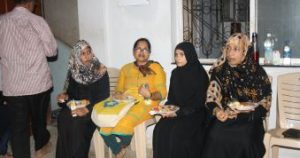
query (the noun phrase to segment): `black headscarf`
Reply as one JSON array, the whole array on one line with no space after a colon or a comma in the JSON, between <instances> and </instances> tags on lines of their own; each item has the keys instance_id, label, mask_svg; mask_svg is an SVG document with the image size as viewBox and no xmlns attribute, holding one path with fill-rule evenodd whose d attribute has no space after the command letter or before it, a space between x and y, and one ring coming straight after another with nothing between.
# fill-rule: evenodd
<instances>
[{"instance_id":1,"label":"black headscarf","mask_svg":"<svg viewBox=\"0 0 300 158\"><path fill-rule=\"evenodd\" d=\"M266 112L270 109L271 101L271 93L272 93L270 80L269 80L268 76L263 68L252 60L251 52L251 48L250 46L243 62L235 67L231 67L228 63L227 59L224 57L225 61L221 64L212 67L211 71L211 75L209 87L207 93L207 106L212 112L214 107L219 107L225 109L227 108L227 104L232 100L236 100L240 102L254 102L260 105L255 111L256 112L262 111L259 117L264 116ZM217 63L221 63L219 60Z\"/></svg>"},{"instance_id":2,"label":"black headscarf","mask_svg":"<svg viewBox=\"0 0 300 158\"><path fill-rule=\"evenodd\" d=\"M182 42L176 46L175 51L179 49L183 51L187 60L187 64L181 67L176 67L172 72L169 90L168 96L168 100L166 104L172 104L176 105L180 107L180 109L177 113L178 116L183 115L188 115L202 109L204 106L206 96L206 92L208 85L208 76L205 70L199 61L197 56L196 51L192 43L188 42Z\"/></svg>"}]
</instances>

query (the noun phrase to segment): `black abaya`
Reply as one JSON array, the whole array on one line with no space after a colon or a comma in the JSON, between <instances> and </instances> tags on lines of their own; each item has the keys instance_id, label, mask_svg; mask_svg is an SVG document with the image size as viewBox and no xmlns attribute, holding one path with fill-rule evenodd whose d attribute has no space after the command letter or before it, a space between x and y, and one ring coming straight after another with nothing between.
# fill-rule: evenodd
<instances>
[{"instance_id":1,"label":"black abaya","mask_svg":"<svg viewBox=\"0 0 300 158\"><path fill-rule=\"evenodd\" d=\"M91 112L94 104L109 97L109 85L108 74L106 73L101 79L93 83L88 85L84 85L77 83L74 79L70 78L67 94L69 95L69 99L73 99L77 100L84 99L88 99L91 103L86 107L89 109L89 113L82 117L72 117L71 112L66 106L63 106L58 118L58 138L57 145L56 158L87 158L90 146L90 142L94 131L96 127L91 119Z\"/></svg>"},{"instance_id":2,"label":"black abaya","mask_svg":"<svg viewBox=\"0 0 300 158\"><path fill-rule=\"evenodd\" d=\"M178 44L175 50L179 49L184 51L185 57L188 63L182 67L175 68L172 72L168 96L168 100L165 105L175 105L180 107L180 110L176 112L177 117L171 118L162 118L157 124L154 130L153 139L153 150L154 158L199 158L202 144L202 137L204 132L205 110L204 103L205 105L206 92L208 85L208 77L205 70L198 60L194 46L190 43L185 42Z\"/></svg>"},{"instance_id":3,"label":"black abaya","mask_svg":"<svg viewBox=\"0 0 300 158\"><path fill-rule=\"evenodd\" d=\"M207 141L204 148L202 157L207 158L262 158L265 152L263 141L264 130L263 125L261 120L249 121L247 117L243 119L238 118L235 120L229 120L225 122L220 122L219 120L215 119L210 127L206 137Z\"/></svg>"},{"instance_id":4,"label":"black abaya","mask_svg":"<svg viewBox=\"0 0 300 158\"><path fill-rule=\"evenodd\" d=\"M223 63L221 61L217 61L217 66L212 68L209 89L208 87L207 104L211 121L209 124L205 143L202 158L262 158L265 152L263 141L264 134L263 119L270 107L271 103L271 85L267 75L263 68L252 60L251 49L249 49L245 59L242 63L236 66L230 66L228 62L226 58L219 58L222 59L226 59ZM218 108L226 110L230 110L227 105L232 100L243 102L253 102L260 105L250 112L240 113L234 118L229 118L223 122L218 120L215 115L214 109ZM238 37L242 35L237 34L238 35L232 37ZM241 37L236 40L243 39Z\"/></svg>"}]
</instances>

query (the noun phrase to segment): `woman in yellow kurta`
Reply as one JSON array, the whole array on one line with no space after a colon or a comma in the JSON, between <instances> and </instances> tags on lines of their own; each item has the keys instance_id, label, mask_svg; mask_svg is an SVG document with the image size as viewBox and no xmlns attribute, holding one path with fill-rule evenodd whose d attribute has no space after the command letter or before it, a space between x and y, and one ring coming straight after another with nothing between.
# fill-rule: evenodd
<instances>
[{"instance_id":1,"label":"woman in yellow kurta","mask_svg":"<svg viewBox=\"0 0 300 158\"><path fill-rule=\"evenodd\" d=\"M146 120L152 117L149 112L153 107L158 105L161 100L165 98L166 94L166 78L165 73L162 67L159 63L148 60L151 52L151 45L149 41L144 38L140 38L135 42L133 50L133 54L135 58L135 62L130 63L123 66L120 72L120 75L114 96L116 98L121 98L124 94L134 96L139 102L131 108L128 112L118 123L115 127L109 128L101 128L100 132L107 146L109 146L117 158L122 158L125 154L125 147L129 145L134 131L134 127ZM121 141L116 141L118 137Z\"/></svg>"}]
</instances>

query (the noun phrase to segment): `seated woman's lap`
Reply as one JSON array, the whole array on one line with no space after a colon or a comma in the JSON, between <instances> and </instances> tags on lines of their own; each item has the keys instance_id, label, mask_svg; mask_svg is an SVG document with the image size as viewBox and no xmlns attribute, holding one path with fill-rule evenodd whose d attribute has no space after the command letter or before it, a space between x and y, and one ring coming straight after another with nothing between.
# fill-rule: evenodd
<instances>
[{"instance_id":1,"label":"seated woman's lap","mask_svg":"<svg viewBox=\"0 0 300 158\"><path fill-rule=\"evenodd\" d=\"M257 137L259 134L263 129L262 125L258 122L248 122L234 123L230 121L225 122L221 122L217 120L216 119L210 128L207 133L207 138L209 142L215 143L219 144L226 143L230 146L229 144L236 145L240 146L240 147L244 146L248 146L253 144L257 142Z\"/></svg>"}]
</instances>

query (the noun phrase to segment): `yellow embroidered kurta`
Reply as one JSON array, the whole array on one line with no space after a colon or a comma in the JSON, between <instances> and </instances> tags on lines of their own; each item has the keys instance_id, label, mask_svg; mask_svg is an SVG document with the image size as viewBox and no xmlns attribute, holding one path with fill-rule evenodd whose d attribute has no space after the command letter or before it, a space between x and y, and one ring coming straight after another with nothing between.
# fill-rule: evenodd
<instances>
[{"instance_id":1,"label":"yellow embroidered kurta","mask_svg":"<svg viewBox=\"0 0 300 158\"><path fill-rule=\"evenodd\" d=\"M132 62L122 67L116 89L117 92L127 93L136 97L139 102L131 108L128 112L118 123L115 127L111 128L100 128L100 133L104 135L116 134L121 135L132 135L134 130L135 126L152 117L149 113L152 107L157 106L160 101L156 101L152 100L150 102L146 100L146 102L142 97L138 95L138 88L144 84L148 84L151 93L158 91L162 96L163 100L165 98L167 93L166 86L166 76L164 71L160 64L156 63L152 63L149 67L155 72L155 74L144 76Z\"/></svg>"}]
</instances>

